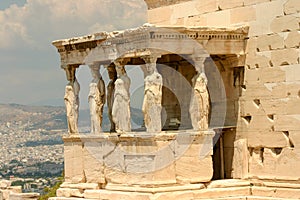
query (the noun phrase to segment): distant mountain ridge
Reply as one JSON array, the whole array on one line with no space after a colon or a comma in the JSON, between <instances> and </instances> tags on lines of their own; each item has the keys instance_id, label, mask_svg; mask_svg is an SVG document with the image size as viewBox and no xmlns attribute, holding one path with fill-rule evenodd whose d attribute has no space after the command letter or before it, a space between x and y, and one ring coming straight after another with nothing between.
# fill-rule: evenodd
<instances>
[{"instance_id":1,"label":"distant mountain ridge","mask_svg":"<svg viewBox=\"0 0 300 200\"><path fill-rule=\"evenodd\" d=\"M4 123L15 124L23 125L26 129L32 130L43 129L49 130L62 129L66 129L67 126L65 112L65 107L45 106L32 106L16 104L0 104L0 123Z\"/></svg>"},{"instance_id":2,"label":"distant mountain ridge","mask_svg":"<svg viewBox=\"0 0 300 200\"><path fill-rule=\"evenodd\" d=\"M67 122L65 110L65 106L37 106L14 104L0 104L0 124L16 124L23 125L26 130L34 130L43 129L48 130L67 129ZM79 127L85 130L89 130L90 124L90 113L88 109L79 111ZM141 110L135 108L131 108L131 114L132 122L137 126L135 127L140 127L143 123L143 115ZM110 124L108 116L108 110L105 106L103 113L103 119L102 126L104 131L109 131L110 127Z\"/></svg>"}]
</instances>

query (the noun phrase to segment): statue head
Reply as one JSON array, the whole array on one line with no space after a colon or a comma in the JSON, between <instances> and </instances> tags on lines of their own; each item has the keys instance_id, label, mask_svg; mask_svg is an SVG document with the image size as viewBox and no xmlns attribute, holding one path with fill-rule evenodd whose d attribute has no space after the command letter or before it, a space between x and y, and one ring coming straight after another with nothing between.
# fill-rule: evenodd
<instances>
[{"instance_id":1,"label":"statue head","mask_svg":"<svg viewBox=\"0 0 300 200\"><path fill-rule=\"evenodd\" d=\"M118 77L122 75L126 74L125 67L123 66L117 65L116 68L116 70Z\"/></svg>"},{"instance_id":2,"label":"statue head","mask_svg":"<svg viewBox=\"0 0 300 200\"><path fill-rule=\"evenodd\" d=\"M150 75L154 73L156 70L156 63L147 63L146 66L147 73Z\"/></svg>"},{"instance_id":3,"label":"statue head","mask_svg":"<svg viewBox=\"0 0 300 200\"><path fill-rule=\"evenodd\" d=\"M100 71L98 70L100 70L100 66L91 65L90 67L92 78L93 76L93 81L96 81L100 79L101 77Z\"/></svg>"},{"instance_id":4,"label":"statue head","mask_svg":"<svg viewBox=\"0 0 300 200\"><path fill-rule=\"evenodd\" d=\"M116 80L115 83L116 86L123 86L124 85L124 81L123 80L119 78L119 79Z\"/></svg>"}]
</instances>

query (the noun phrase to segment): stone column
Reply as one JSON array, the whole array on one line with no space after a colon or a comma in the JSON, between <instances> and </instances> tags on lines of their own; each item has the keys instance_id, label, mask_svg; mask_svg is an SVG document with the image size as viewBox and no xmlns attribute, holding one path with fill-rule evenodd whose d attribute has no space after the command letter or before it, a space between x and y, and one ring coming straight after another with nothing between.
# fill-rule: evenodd
<instances>
[{"instance_id":1,"label":"stone column","mask_svg":"<svg viewBox=\"0 0 300 200\"><path fill-rule=\"evenodd\" d=\"M130 79L127 75L125 69L126 60L118 60L113 63L116 65L116 70L118 78L115 82L114 100L112 110L112 115L113 121L115 125L116 132L120 134L131 131L131 127L130 108L130 94L129 90L131 82Z\"/></svg>"},{"instance_id":2,"label":"stone column","mask_svg":"<svg viewBox=\"0 0 300 200\"><path fill-rule=\"evenodd\" d=\"M117 79L117 74L114 63L113 65L111 65L107 66L108 75L110 79L110 81L107 86L107 101L108 111L108 115L110 122L111 126L110 128L110 132L116 132L115 125L115 124L112 117L112 109L114 100L115 82Z\"/></svg>"},{"instance_id":3,"label":"stone column","mask_svg":"<svg viewBox=\"0 0 300 200\"><path fill-rule=\"evenodd\" d=\"M73 66L68 66L63 69L66 71L67 80L69 81L65 89L64 103L65 102L67 117L68 127L68 131L69 135L74 135L78 134L78 123L79 103L79 98L80 86L76 78L76 68L80 67L78 65L71 65Z\"/></svg>"},{"instance_id":4,"label":"stone column","mask_svg":"<svg viewBox=\"0 0 300 200\"><path fill-rule=\"evenodd\" d=\"M100 73L100 65L99 63L96 63L89 65L93 79L91 83L90 84L90 91L88 96L88 100L90 109L91 123L91 133L94 134L98 134L102 132L102 130L103 108L105 104L106 99L105 84Z\"/></svg>"},{"instance_id":5,"label":"stone column","mask_svg":"<svg viewBox=\"0 0 300 200\"><path fill-rule=\"evenodd\" d=\"M207 57L208 56L199 56L195 55L191 58L193 58L195 70L196 70L197 74L193 77L192 81L193 87L191 98L190 107L189 111L190 113L192 125L194 130L207 130L209 126L209 116L210 104L209 95L207 87L207 78L205 74L204 67L204 63Z\"/></svg>"},{"instance_id":6,"label":"stone column","mask_svg":"<svg viewBox=\"0 0 300 200\"><path fill-rule=\"evenodd\" d=\"M156 63L158 56L156 55L148 55L150 56L146 56L142 57L146 64L146 73L147 73L144 80L145 84L144 95L144 99L142 109L144 116L144 123L147 130L147 132L160 132L162 128L161 121L162 99L162 84L163 86L162 76L157 72Z\"/></svg>"}]
</instances>

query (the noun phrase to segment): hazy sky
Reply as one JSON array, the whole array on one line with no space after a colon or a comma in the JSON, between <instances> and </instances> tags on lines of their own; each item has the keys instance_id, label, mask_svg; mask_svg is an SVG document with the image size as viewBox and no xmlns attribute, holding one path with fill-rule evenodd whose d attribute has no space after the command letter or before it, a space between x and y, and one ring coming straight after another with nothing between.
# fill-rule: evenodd
<instances>
[{"instance_id":1,"label":"hazy sky","mask_svg":"<svg viewBox=\"0 0 300 200\"><path fill-rule=\"evenodd\" d=\"M65 76L64 71L60 69L59 55L56 49L51 43L54 40L89 34L94 32L120 30L139 26L146 22L146 6L143 0L0 0L0 98L0 103L36 104L49 102L52 104L58 103L63 104L64 88L67 82ZM88 84L91 78L88 70L82 67L78 74L79 81L82 85L83 97L88 91ZM84 106L86 99L83 99Z\"/></svg>"}]
</instances>

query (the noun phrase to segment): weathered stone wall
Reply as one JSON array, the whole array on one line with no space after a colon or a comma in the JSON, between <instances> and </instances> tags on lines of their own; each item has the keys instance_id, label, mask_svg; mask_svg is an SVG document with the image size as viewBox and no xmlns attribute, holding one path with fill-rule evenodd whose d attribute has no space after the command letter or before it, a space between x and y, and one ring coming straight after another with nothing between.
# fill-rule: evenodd
<instances>
[{"instance_id":1,"label":"weathered stone wall","mask_svg":"<svg viewBox=\"0 0 300 200\"><path fill-rule=\"evenodd\" d=\"M0 180L0 200L36 200L39 198L40 194L38 193L22 193L22 187L20 186L11 186L12 182L7 180Z\"/></svg>"},{"instance_id":2,"label":"weathered stone wall","mask_svg":"<svg viewBox=\"0 0 300 200\"><path fill-rule=\"evenodd\" d=\"M191 26L226 27L249 26L249 38L247 42L244 85L242 87L242 95L239 101L239 114L237 122L237 139L246 139L246 149L237 140L235 149L241 151L245 156L234 155L236 159L241 158L248 159L249 166L246 170L237 168L241 164L233 164L235 178L256 177L266 179L274 179L299 180L300 172L295 166L299 166L300 162L300 72L299 58L300 32L299 26L300 20L300 0L195 0L171 5L154 8L148 11L148 22L158 25ZM234 162L242 162L234 159Z\"/></svg>"},{"instance_id":3,"label":"weathered stone wall","mask_svg":"<svg viewBox=\"0 0 300 200\"><path fill-rule=\"evenodd\" d=\"M183 132L163 133L158 136L144 135L139 134L124 136L98 136L83 136L79 137L65 138L64 152L65 162L65 182L74 183L95 183L100 185L102 189L106 188L108 184L133 185L149 185L157 187L170 184L191 184L196 183L209 182L213 176L212 163L212 149L213 143L212 139L214 135L214 131L193 132Z\"/></svg>"}]
</instances>

